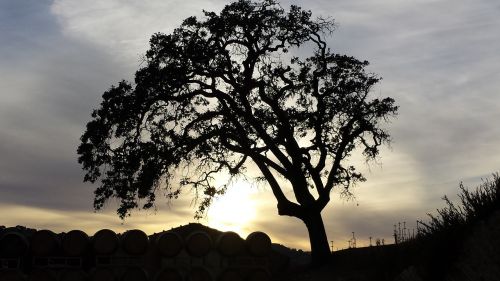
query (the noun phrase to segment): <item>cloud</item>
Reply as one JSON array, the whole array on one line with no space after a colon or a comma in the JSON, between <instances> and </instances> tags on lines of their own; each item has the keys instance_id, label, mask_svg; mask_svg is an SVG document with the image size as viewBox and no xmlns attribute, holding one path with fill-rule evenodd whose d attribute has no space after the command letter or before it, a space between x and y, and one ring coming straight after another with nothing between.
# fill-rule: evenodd
<instances>
[{"instance_id":1,"label":"cloud","mask_svg":"<svg viewBox=\"0 0 500 281\"><path fill-rule=\"evenodd\" d=\"M137 62L145 52L148 46L149 39L154 33L161 32L169 33L176 27L180 25L185 18L195 15L202 16L202 8L209 11L220 10L224 5L224 1L181 1L177 0L171 1L154 0L142 1L129 1L109 0L101 1L83 0L55 0L50 8L57 18L64 34L69 37L98 46L108 53L113 55L114 59L124 60L130 62Z\"/></svg>"},{"instance_id":2,"label":"cloud","mask_svg":"<svg viewBox=\"0 0 500 281\"><path fill-rule=\"evenodd\" d=\"M397 0L371 1L283 1L282 5L296 4L312 11L315 15L332 16L339 25L328 42L334 51L348 54L373 62L369 69L385 78L374 91L374 95L394 97L401 107L399 117L387 126L393 137L392 149L382 150L381 166L372 163L368 168L361 159L355 158L369 180L355 189L356 201L346 202L338 199L337 194L323 214L329 236L340 247L345 247L352 231L366 244L369 236L390 239L393 224L399 221L414 221L442 205L441 196L455 194L460 180L471 186L500 167L500 127L494 122L500 119L499 103L500 41L498 37L500 3L492 0L466 1L401 1ZM2 85L0 113L0 211L12 214L5 224L23 224L60 230L74 227L73 221L79 221L78 226L91 229L108 227L134 227L155 231L165 226L174 226L192 218L194 212L187 197L168 209L164 209L164 201L159 201L160 210L154 217L139 211L122 226L114 213L113 203L102 213L93 214L91 208L93 186L82 183L82 170L76 162L76 146L92 109L99 105L101 93L123 78L130 79L140 66L140 58L147 48L149 37L155 32L169 32L188 16L201 14L201 9L217 11L230 1L202 1L28 0L0 2L0 58L0 81ZM269 232L274 240L293 247L308 248L307 230L298 219L278 216L271 192L264 188L258 199L260 216L255 222L254 228Z\"/></svg>"},{"instance_id":3,"label":"cloud","mask_svg":"<svg viewBox=\"0 0 500 281\"><path fill-rule=\"evenodd\" d=\"M16 61L21 58L30 58L36 53L38 48L42 48L57 36L57 22L51 17L49 6L51 0L26 0L24 1L4 1L0 2L0 36L2 40L0 47L0 53L2 56L2 64L9 64Z\"/></svg>"}]
</instances>

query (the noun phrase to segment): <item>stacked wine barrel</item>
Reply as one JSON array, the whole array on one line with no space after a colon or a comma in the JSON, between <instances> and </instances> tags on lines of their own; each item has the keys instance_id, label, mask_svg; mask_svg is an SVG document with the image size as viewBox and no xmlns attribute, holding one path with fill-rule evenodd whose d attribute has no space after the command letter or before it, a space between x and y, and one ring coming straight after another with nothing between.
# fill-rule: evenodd
<instances>
[{"instance_id":1,"label":"stacked wine barrel","mask_svg":"<svg viewBox=\"0 0 500 281\"><path fill-rule=\"evenodd\" d=\"M0 228L0 281L28 280L33 281L86 281L170 281L261 280L265 281L273 279L271 273L276 264L275 254L272 250L270 237L261 232L253 232L245 240L233 232L220 232L195 223L149 236L140 230L130 230L120 234L108 229L99 230L91 237L81 230L73 230L66 233L55 233L49 230L28 231L21 228Z\"/></svg>"},{"instance_id":2,"label":"stacked wine barrel","mask_svg":"<svg viewBox=\"0 0 500 281\"><path fill-rule=\"evenodd\" d=\"M271 261L272 251L270 238L265 233L255 232L249 235L245 241L239 235L233 232L220 232L201 227L195 223L178 229L152 235L152 241L155 245L155 250L161 261L160 271L155 275L157 281L180 280L204 281L213 280L230 280L234 281L245 280L271 280Z\"/></svg>"}]
</instances>

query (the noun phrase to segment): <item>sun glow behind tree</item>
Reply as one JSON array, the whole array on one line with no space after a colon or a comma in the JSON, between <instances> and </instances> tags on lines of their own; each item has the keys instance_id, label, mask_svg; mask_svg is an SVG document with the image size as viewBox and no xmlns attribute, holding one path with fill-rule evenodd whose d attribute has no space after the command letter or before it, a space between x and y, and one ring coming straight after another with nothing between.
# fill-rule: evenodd
<instances>
[{"instance_id":1,"label":"sun glow behind tree","mask_svg":"<svg viewBox=\"0 0 500 281\"><path fill-rule=\"evenodd\" d=\"M234 231L244 237L252 231L253 227L252 225L257 216L257 202L255 196L258 192L257 190L244 181L238 181L231 187L227 191L224 195L214 200L207 213L208 226L224 231Z\"/></svg>"}]
</instances>

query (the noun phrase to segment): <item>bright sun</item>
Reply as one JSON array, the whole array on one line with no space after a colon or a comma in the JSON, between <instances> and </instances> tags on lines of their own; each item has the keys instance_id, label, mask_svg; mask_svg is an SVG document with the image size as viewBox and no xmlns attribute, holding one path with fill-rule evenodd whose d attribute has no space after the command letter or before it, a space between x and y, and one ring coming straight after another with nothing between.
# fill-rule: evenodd
<instances>
[{"instance_id":1,"label":"bright sun","mask_svg":"<svg viewBox=\"0 0 500 281\"><path fill-rule=\"evenodd\" d=\"M240 181L229 187L226 193L219 198L214 200L208 211L208 225L213 228L223 231L233 231L238 233L241 235L245 235L252 231L252 230L250 225L256 216L256 205L253 196L256 193L248 183Z\"/></svg>"}]
</instances>

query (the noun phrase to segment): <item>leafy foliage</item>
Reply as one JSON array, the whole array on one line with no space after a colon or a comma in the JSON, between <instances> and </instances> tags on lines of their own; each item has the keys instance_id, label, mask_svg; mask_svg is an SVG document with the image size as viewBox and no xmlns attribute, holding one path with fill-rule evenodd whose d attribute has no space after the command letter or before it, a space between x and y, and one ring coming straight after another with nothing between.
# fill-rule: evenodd
<instances>
[{"instance_id":1,"label":"leafy foliage","mask_svg":"<svg viewBox=\"0 0 500 281\"><path fill-rule=\"evenodd\" d=\"M371 98L371 87L381 79L363 69L369 64L349 56L332 53L323 38L334 29L333 21L326 19L312 19L311 13L293 5L287 12L273 0L256 2L241 0L226 6L220 13L204 12L204 18L189 17L170 34L157 33L150 39L150 48L145 55L145 66L136 73L134 83L122 81L105 92L100 107L94 111L78 146L79 161L86 172L85 181L101 182L95 193L94 208L101 209L109 198L118 198L121 203L117 213L123 218L144 199L143 209L152 207L158 190L163 189L168 199L175 199L184 187L193 188L201 198L197 216L201 216L213 197L225 193L228 184L216 184L219 175L228 175L232 178L244 175L250 162L254 164L268 183L277 200L279 213L304 219L309 212L319 213L329 201L330 192L335 186L348 191L350 186L364 178L355 168L344 163L356 147L362 148L366 157L370 160L379 154L379 146L389 141L389 134L379 125L398 112L392 98ZM277 178L282 178L293 190L295 198L287 198ZM289 55L305 49L304 45L313 46L313 54L307 57ZM317 195L310 193L314 187Z\"/></svg>"}]
</instances>

